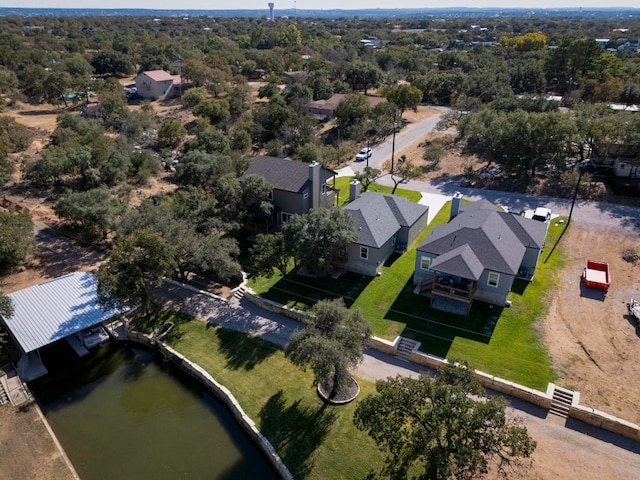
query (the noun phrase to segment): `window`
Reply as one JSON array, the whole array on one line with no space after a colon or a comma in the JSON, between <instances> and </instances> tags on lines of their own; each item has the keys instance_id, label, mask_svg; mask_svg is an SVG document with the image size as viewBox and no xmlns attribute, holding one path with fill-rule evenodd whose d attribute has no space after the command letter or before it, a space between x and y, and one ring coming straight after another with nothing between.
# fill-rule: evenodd
<instances>
[{"instance_id":1,"label":"window","mask_svg":"<svg viewBox=\"0 0 640 480\"><path fill-rule=\"evenodd\" d=\"M306 199L309 197L309 193L307 192L306 191L303 195L303 198Z\"/></svg>"},{"instance_id":2,"label":"window","mask_svg":"<svg viewBox=\"0 0 640 480\"><path fill-rule=\"evenodd\" d=\"M281 212L281 223L287 223L290 219L292 215L292 214L284 212Z\"/></svg>"},{"instance_id":3,"label":"window","mask_svg":"<svg viewBox=\"0 0 640 480\"><path fill-rule=\"evenodd\" d=\"M428 270L430 269L431 259L430 257L422 256L421 259L420 268L424 270Z\"/></svg>"},{"instance_id":4,"label":"window","mask_svg":"<svg viewBox=\"0 0 640 480\"><path fill-rule=\"evenodd\" d=\"M492 287L497 287L499 282L499 277L500 277L499 273L493 272L489 272L487 284Z\"/></svg>"},{"instance_id":5,"label":"window","mask_svg":"<svg viewBox=\"0 0 640 480\"><path fill-rule=\"evenodd\" d=\"M360 249L360 258L365 260L368 259L368 247L361 246Z\"/></svg>"},{"instance_id":6,"label":"window","mask_svg":"<svg viewBox=\"0 0 640 480\"><path fill-rule=\"evenodd\" d=\"M392 238L392 245L395 246L396 244L396 234L394 234Z\"/></svg>"},{"instance_id":7,"label":"window","mask_svg":"<svg viewBox=\"0 0 640 480\"><path fill-rule=\"evenodd\" d=\"M273 190L268 193L267 198L268 200L273 201Z\"/></svg>"}]
</instances>

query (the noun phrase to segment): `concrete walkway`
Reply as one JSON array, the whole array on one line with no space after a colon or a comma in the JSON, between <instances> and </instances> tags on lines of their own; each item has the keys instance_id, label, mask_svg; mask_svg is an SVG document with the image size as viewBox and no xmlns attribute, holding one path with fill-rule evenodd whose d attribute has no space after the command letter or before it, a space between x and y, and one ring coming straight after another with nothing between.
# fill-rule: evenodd
<instances>
[{"instance_id":1,"label":"concrete walkway","mask_svg":"<svg viewBox=\"0 0 640 480\"><path fill-rule=\"evenodd\" d=\"M571 419L564 419L551 414L546 410L515 398L507 397L511 405L508 409L508 416L522 421L538 444L534 459L545 465L540 467L544 473L521 478L545 479L549 478L614 479L637 479L640 468L640 443ZM169 306L211 323L233 330L251 334L281 346L285 345L292 333L301 327L300 323L265 310L244 299L233 298L229 301L209 294L198 293L192 289L183 287L178 284L165 284L161 294ZM357 377L374 381L399 375L414 377L429 370L424 367L410 363L372 349L367 349L363 361L354 373Z\"/></svg>"}]
</instances>

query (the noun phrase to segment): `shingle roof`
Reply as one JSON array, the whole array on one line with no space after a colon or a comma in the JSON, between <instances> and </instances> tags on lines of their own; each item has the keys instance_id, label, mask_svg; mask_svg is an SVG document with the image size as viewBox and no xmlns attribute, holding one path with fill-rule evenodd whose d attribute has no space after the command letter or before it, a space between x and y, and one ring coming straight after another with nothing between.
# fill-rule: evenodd
<instances>
[{"instance_id":1,"label":"shingle roof","mask_svg":"<svg viewBox=\"0 0 640 480\"><path fill-rule=\"evenodd\" d=\"M517 220L513 222L513 215L499 212L491 202L480 201L465 206L458 215L447 224L436 227L417 250L437 255L442 255L467 244L485 268L494 271L516 275L526 250L523 238L530 236L529 240L533 240L533 236L528 233L537 231L537 227L533 225L525 226ZM464 263L464 258L459 261Z\"/></svg>"},{"instance_id":2,"label":"shingle roof","mask_svg":"<svg viewBox=\"0 0 640 480\"><path fill-rule=\"evenodd\" d=\"M259 175L266 179L275 189L298 193L302 192L309 181L309 164L305 162L297 161L286 158L282 158L266 156L259 156L254 159L244 174L244 177L253 174ZM323 184L337 173L322 167L320 169L320 180Z\"/></svg>"},{"instance_id":3,"label":"shingle roof","mask_svg":"<svg viewBox=\"0 0 640 480\"><path fill-rule=\"evenodd\" d=\"M431 270L446 272L446 273L468 279L479 280L484 270L484 266L475 254L469 245L463 245L439 256L434 259L430 266Z\"/></svg>"},{"instance_id":4,"label":"shingle roof","mask_svg":"<svg viewBox=\"0 0 640 480\"><path fill-rule=\"evenodd\" d=\"M122 312L115 309L105 309L97 304L97 278L90 272L75 272L10 294L14 311L13 316L3 319L6 325L24 352L27 353L66 337L110 318Z\"/></svg>"},{"instance_id":5,"label":"shingle roof","mask_svg":"<svg viewBox=\"0 0 640 480\"><path fill-rule=\"evenodd\" d=\"M355 200L343 207L350 212L355 222L359 232L358 244L378 248L385 244L391 237L399 231L401 227L411 227L429 208L425 206L417 204L401 197L373 192L365 192Z\"/></svg>"}]
</instances>

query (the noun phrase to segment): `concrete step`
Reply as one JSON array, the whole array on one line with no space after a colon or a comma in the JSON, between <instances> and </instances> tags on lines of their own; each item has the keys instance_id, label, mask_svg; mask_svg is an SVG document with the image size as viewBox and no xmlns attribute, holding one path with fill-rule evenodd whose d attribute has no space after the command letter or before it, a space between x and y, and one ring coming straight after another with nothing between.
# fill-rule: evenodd
<instances>
[{"instance_id":1,"label":"concrete step","mask_svg":"<svg viewBox=\"0 0 640 480\"><path fill-rule=\"evenodd\" d=\"M569 412L573 401L574 396L574 392L559 387L555 387L554 390L551 407L550 408L550 413L560 416L564 418L567 418Z\"/></svg>"},{"instance_id":2,"label":"concrete step","mask_svg":"<svg viewBox=\"0 0 640 480\"><path fill-rule=\"evenodd\" d=\"M397 347L395 357L406 361L410 361L411 353L412 351L418 343L417 341L403 337L401 337L400 341Z\"/></svg>"},{"instance_id":3,"label":"concrete step","mask_svg":"<svg viewBox=\"0 0 640 480\"><path fill-rule=\"evenodd\" d=\"M244 293L245 293L243 288L238 288L234 293L234 297L240 299L244 297Z\"/></svg>"}]
</instances>

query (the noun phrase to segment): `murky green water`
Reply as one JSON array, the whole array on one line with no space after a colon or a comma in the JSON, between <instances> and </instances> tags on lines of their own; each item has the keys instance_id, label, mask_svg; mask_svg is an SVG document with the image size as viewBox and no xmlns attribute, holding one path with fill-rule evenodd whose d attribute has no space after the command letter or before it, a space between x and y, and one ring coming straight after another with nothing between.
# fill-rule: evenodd
<instances>
[{"instance_id":1,"label":"murky green water","mask_svg":"<svg viewBox=\"0 0 640 480\"><path fill-rule=\"evenodd\" d=\"M103 345L86 357L78 359L63 342L42 354L50 374L30 384L47 418L82 480L207 479L276 479L276 474L223 405L205 391L194 381L167 365L157 365L150 354L141 350L113 344Z\"/></svg>"}]
</instances>

